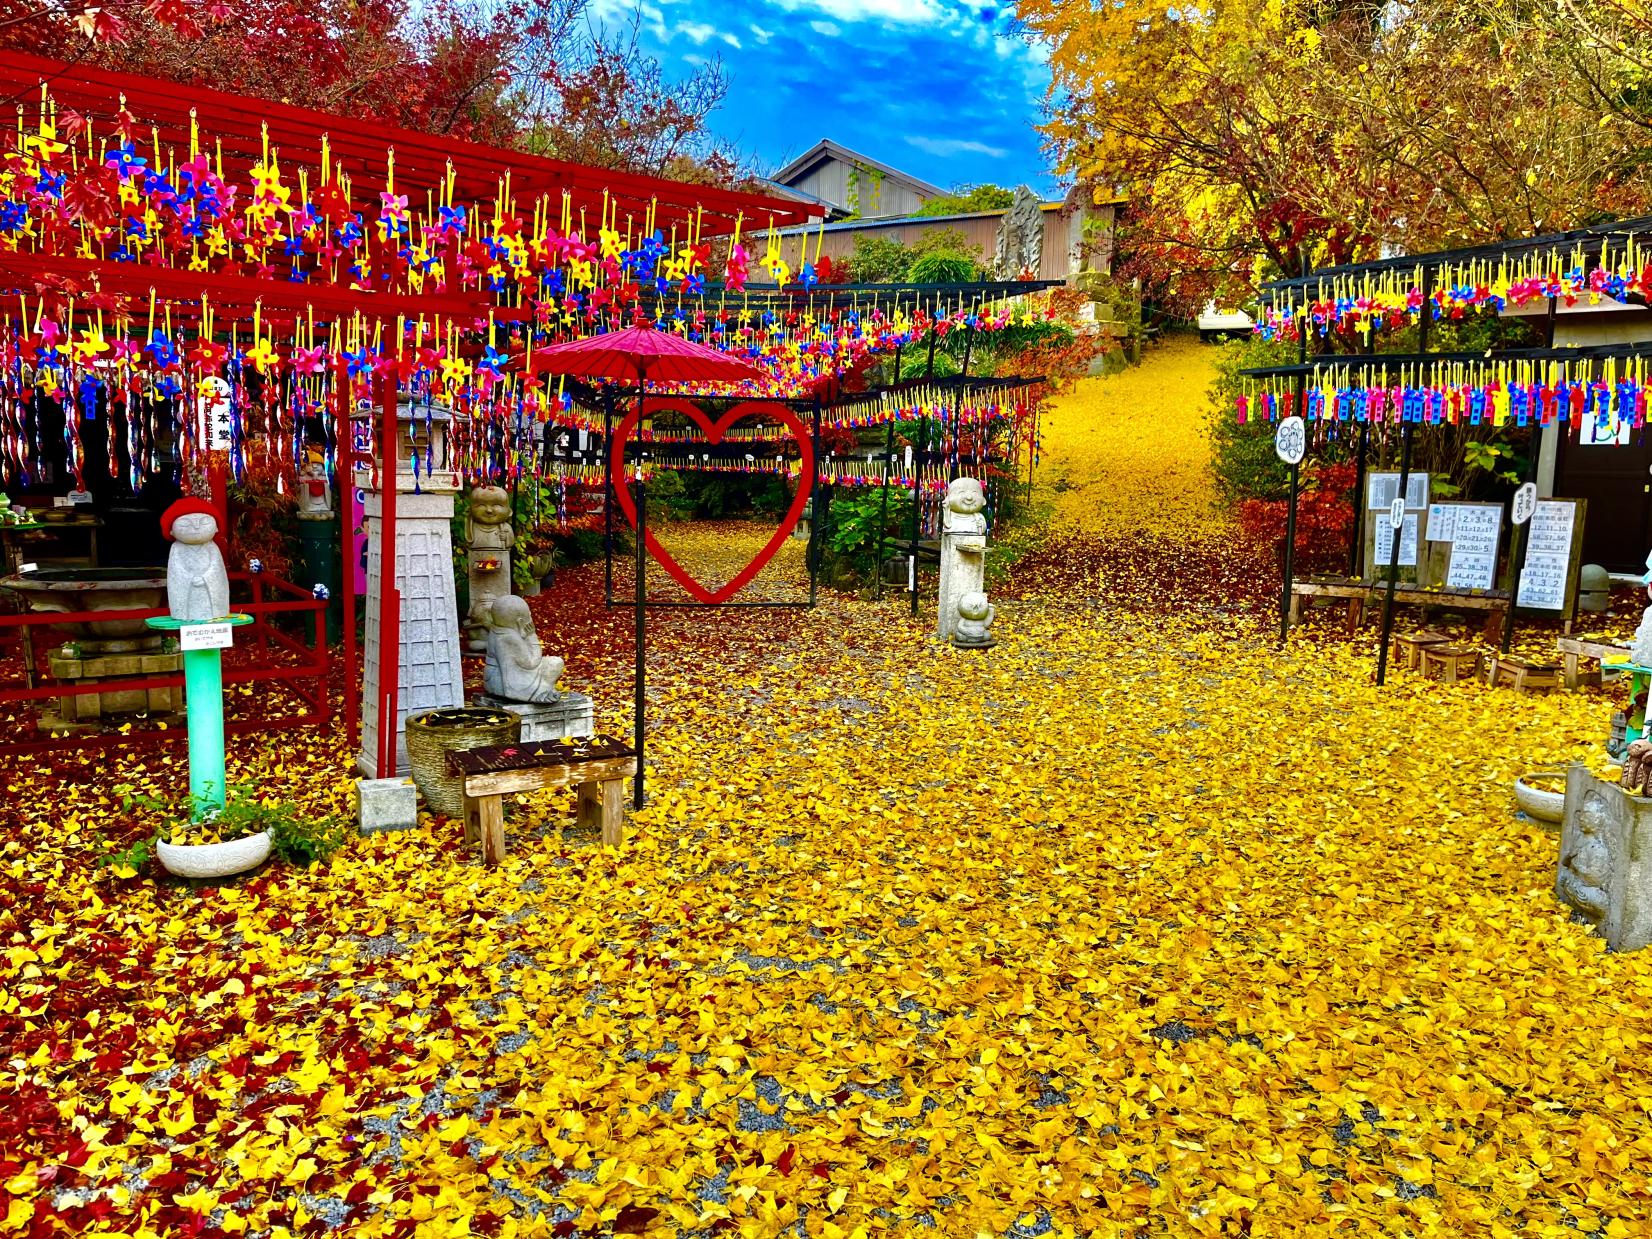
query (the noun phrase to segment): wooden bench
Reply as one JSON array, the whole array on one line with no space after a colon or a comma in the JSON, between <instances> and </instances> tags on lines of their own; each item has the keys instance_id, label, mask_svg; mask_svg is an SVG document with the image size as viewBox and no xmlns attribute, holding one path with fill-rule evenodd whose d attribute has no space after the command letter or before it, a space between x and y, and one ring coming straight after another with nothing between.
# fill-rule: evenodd
<instances>
[{"instance_id":1,"label":"wooden bench","mask_svg":"<svg viewBox=\"0 0 1652 1239\"><path fill-rule=\"evenodd\" d=\"M599 828L604 846L618 847L623 840L624 781L637 773L636 750L617 740L599 736L570 742L557 740L477 748L449 753L450 772L463 779L465 842L481 842L484 863L496 864L506 856L502 797L509 794L570 786L578 787L577 824Z\"/></svg>"},{"instance_id":2,"label":"wooden bench","mask_svg":"<svg viewBox=\"0 0 1652 1239\"><path fill-rule=\"evenodd\" d=\"M1578 637L1564 636L1557 639L1557 650L1561 657L1565 687L1572 690L1578 688L1584 679L1578 664L1581 658L1592 658L1604 664L1607 659L1618 659L1628 661L1629 649L1627 645L1586 636ZM1595 685L1599 683L1599 671L1590 674Z\"/></svg>"},{"instance_id":3,"label":"wooden bench","mask_svg":"<svg viewBox=\"0 0 1652 1239\"><path fill-rule=\"evenodd\" d=\"M1446 683L1454 683L1460 680L1476 678L1479 673L1481 656L1479 651L1466 647L1446 645L1433 645L1423 649L1421 659L1421 671L1425 678L1437 678Z\"/></svg>"},{"instance_id":4,"label":"wooden bench","mask_svg":"<svg viewBox=\"0 0 1652 1239\"><path fill-rule=\"evenodd\" d=\"M1396 606L1413 606L1425 610L1486 611L1483 631L1487 642L1499 642L1510 600L1507 591L1469 592L1422 588L1402 583L1395 587L1394 601ZM1343 579L1311 578L1294 582L1288 620L1293 626L1300 621L1301 599L1320 597L1345 600L1347 629L1350 635L1357 633L1368 605L1380 608L1386 594L1386 585Z\"/></svg>"},{"instance_id":5,"label":"wooden bench","mask_svg":"<svg viewBox=\"0 0 1652 1239\"><path fill-rule=\"evenodd\" d=\"M1447 644L1450 639L1447 634L1425 630L1406 634L1395 633L1392 639L1390 649L1390 661L1394 666L1413 671L1420 671L1423 653L1427 647Z\"/></svg>"},{"instance_id":6,"label":"wooden bench","mask_svg":"<svg viewBox=\"0 0 1652 1239\"><path fill-rule=\"evenodd\" d=\"M1501 654L1492 656L1486 666L1486 683L1491 687L1506 686L1524 692L1552 692L1560 687L1560 668L1553 664L1540 664L1515 656Z\"/></svg>"}]
</instances>

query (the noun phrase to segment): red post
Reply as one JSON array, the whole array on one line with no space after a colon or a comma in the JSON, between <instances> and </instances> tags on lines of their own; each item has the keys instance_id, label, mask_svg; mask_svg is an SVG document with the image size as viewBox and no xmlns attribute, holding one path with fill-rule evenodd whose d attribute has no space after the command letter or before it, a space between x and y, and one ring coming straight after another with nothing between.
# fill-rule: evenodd
<instances>
[{"instance_id":1,"label":"red post","mask_svg":"<svg viewBox=\"0 0 1652 1239\"><path fill-rule=\"evenodd\" d=\"M354 487L355 453L351 415L353 403L346 368L340 364L335 373L336 430L335 481L337 485L341 547L340 563L341 567L344 687L343 698L345 731L348 750L353 753L359 743L359 703L357 670L354 563L354 531L350 517L353 510L348 491Z\"/></svg>"},{"instance_id":2,"label":"red post","mask_svg":"<svg viewBox=\"0 0 1652 1239\"><path fill-rule=\"evenodd\" d=\"M380 378L380 386L381 584L379 624L379 653L378 778L393 778L397 769L398 732L397 719L399 680L399 593L396 586L396 532L397 462L399 443L397 419L397 384L392 380Z\"/></svg>"}]
</instances>

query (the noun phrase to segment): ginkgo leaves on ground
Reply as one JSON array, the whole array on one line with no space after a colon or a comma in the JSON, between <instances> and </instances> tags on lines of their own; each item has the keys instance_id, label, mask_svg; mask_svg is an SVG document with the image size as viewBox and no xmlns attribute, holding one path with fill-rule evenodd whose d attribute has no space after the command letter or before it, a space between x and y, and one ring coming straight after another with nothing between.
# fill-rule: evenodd
<instances>
[{"instance_id":1,"label":"ginkgo leaves on ground","mask_svg":"<svg viewBox=\"0 0 1652 1239\"><path fill-rule=\"evenodd\" d=\"M989 652L938 648L901 599L877 605L828 594L815 612L663 611L650 615L651 798L619 851L603 851L559 793L508 807L509 861L485 870L451 821L355 841L322 869L272 868L240 883L191 889L93 868L133 836L112 788L175 789L183 757L21 760L1 773L0 1232L28 1235L529 1235L1638 1235L1649 1212L1652 958L1611 955L1550 896L1555 839L1512 815L1508 784L1529 765L1597 752L1612 705L1598 693L1536 697L1402 676L1373 688L1367 642L1273 641L1245 604L1219 598L1208 572L1261 581L1267 568L1210 538L1190 540L1205 576L1176 574L1177 530L1207 526L1207 498L1195 469L1162 491L1152 477L1161 452L1193 453L1205 383L1197 356L1172 347L1123 377L1086 383L1046 419L1055 540L1014 567ZM539 606L541 632L615 733L629 723L629 613L601 607L601 568L566 573ZM232 775L322 812L347 811L349 756L334 735L231 740ZM700 529L678 542L710 578L722 565ZM1153 418L1117 396L1157 384L1164 394ZM721 527L726 542L759 546L766 531Z\"/></svg>"}]
</instances>

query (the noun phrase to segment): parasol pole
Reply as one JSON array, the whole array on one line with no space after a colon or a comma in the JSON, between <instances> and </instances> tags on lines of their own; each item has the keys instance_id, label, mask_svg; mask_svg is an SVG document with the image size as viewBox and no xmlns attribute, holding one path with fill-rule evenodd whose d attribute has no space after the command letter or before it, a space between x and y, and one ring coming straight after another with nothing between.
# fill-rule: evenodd
<instances>
[{"instance_id":1,"label":"parasol pole","mask_svg":"<svg viewBox=\"0 0 1652 1239\"><path fill-rule=\"evenodd\" d=\"M637 764L633 798L634 808L640 810L644 803L645 691L646 667L646 498L642 467L642 451L639 445L635 484L635 501L636 513L634 557L635 561L634 606L635 613L634 716L634 742ZM639 355L638 362L637 425L640 431L644 407L647 359Z\"/></svg>"}]
</instances>

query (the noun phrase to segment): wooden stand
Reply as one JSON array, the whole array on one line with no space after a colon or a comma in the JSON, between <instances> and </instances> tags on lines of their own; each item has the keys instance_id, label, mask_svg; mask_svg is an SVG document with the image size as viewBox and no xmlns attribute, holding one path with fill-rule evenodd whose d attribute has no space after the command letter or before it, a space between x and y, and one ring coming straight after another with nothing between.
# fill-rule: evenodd
<instances>
[{"instance_id":1,"label":"wooden stand","mask_svg":"<svg viewBox=\"0 0 1652 1239\"><path fill-rule=\"evenodd\" d=\"M1423 649L1421 657L1421 671L1425 678L1437 678L1446 683L1454 683L1460 680L1475 678L1479 672L1481 656L1478 651L1464 647L1445 645L1434 645Z\"/></svg>"},{"instance_id":2,"label":"wooden stand","mask_svg":"<svg viewBox=\"0 0 1652 1239\"><path fill-rule=\"evenodd\" d=\"M1629 649L1627 645L1581 637L1565 636L1557 639L1557 648L1563 667L1565 688L1576 689L1587 679L1594 686L1599 686L1601 673L1598 669L1588 672L1580 672L1579 661L1583 658L1595 659L1603 663L1608 659L1626 663L1628 659Z\"/></svg>"},{"instance_id":3,"label":"wooden stand","mask_svg":"<svg viewBox=\"0 0 1652 1239\"><path fill-rule=\"evenodd\" d=\"M1425 611L1436 610L1482 611L1486 613L1483 630L1486 641L1500 642L1504 618L1511 602L1505 591L1488 591L1477 593L1421 588L1403 583L1395 588L1395 604L1419 607ZM1386 586L1368 584L1360 581L1315 579L1293 583L1289 618L1292 625L1300 621L1301 599L1321 597L1345 601L1347 630L1351 636L1359 630L1367 602L1381 601Z\"/></svg>"},{"instance_id":4,"label":"wooden stand","mask_svg":"<svg viewBox=\"0 0 1652 1239\"><path fill-rule=\"evenodd\" d=\"M1492 687L1507 686L1522 692L1552 692L1560 687L1560 669L1557 665L1533 663L1525 659L1507 655L1493 655L1486 667L1486 683Z\"/></svg>"},{"instance_id":5,"label":"wooden stand","mask_svg":"<svg viewBox=\"0 0 1652 1239\"><path fill-rule=\"evenodd\" d=\"M624 781L635 776L637 769L636 751L615 739L597 737L572 743L558 741L476 748L452 753L447 757L452 772L463 781L465 842L481 842L484 864L496 864L505 857L503 795L568 786L578 787L577 824L600 830L603 845L617 848L623 841Z\"/></svg>"},{"instance_id":6,"label":"wooden stand","mask_svg":"<svg viewBox=\"0 0 1652 1239\"><path fill-rule=\"evenodd\" d=\"M1414 671L1421 670L1423 652L1427 649L1448 643L1449 638L1446 634L1425 630L1408 634L1395 634L1391 643L1390 661L1392 665Z\"/></svg>"}]
</instances>

